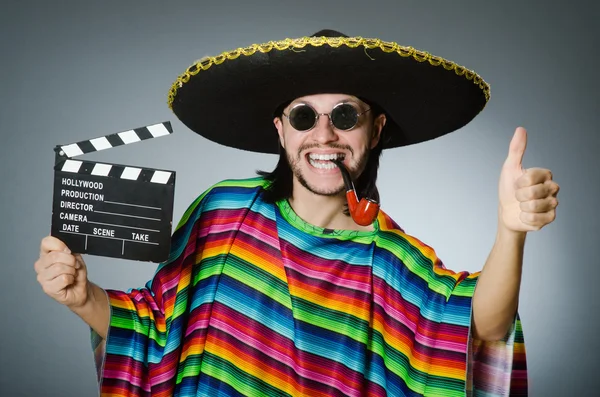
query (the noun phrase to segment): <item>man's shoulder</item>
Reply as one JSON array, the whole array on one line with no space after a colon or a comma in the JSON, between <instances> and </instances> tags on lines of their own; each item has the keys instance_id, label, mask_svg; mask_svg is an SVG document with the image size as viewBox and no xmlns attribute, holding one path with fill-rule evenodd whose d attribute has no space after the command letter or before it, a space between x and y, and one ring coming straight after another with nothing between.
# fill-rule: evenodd
<instances>
[{"instance_id":1,"label":"man's shoulder","mask_svg":"<svg viewBox=\"0 0 600 397\"><path fill-rule=\"evenodd\" d=\"M388 214L383 213L380 219L380 229L379 238L381 246L395 255L405 256L408 255L418 259L417 262L422 263L429 263L436 267L443 266L436 253L433 247L420 238L407 232L401 227Z\"/></svg>"},{"instance_id":2,"label":"man's shoulder","mask_svg":"<svg viewBox=\"0 0 600 397\"><path fill-rule=\"evenodd\" d=\"M397 249L401 247L404 251L410 251L416 248L418 251L431 251L432 249L419 238L406 232L403 227L399 226L399 224L386 213L382 211L382 215L379 220L380 232L380 238L389 242L389 246Z\"/></svg>"},{"instance_id":3,"label":"man's shoulder","mask_svg":"<svg viewBox=\"0 0 600 397\"><path fill-rule=\"evenodd\" d=\"M399 225L391 216L382 209L381 208L379 219L378 218L380 232L391 236L393 235L402 236L405 234L403 229Z\"/></svg>"},{"instance_id":4,"label":"man's shoulder","mask_svg":"<svg viewBox=\"0 0 600 397\"><path fill-rule=\"evenodd\" d=\"M263 177L251 177L253 178L235 179L225 179L218 182L209 187L205 193L216 191L237 191L241 193L246 192L250 194L253 192L258 191L265 188L270 182Z\"/></svg>"},{"instance_id":5,"label":"man's shoulder","mask_svg":"<svg viewBox=\"0 0 600 397\"><path fill-rule=\"evenodd\" d=\"M253 177L255 178L237 179L228 179L222 180L214 184L204 191L192 201L183 215L178 227L187 222L191 218L197 219L201 213L217 210L238 209L249 208L259 198L262 191L271 183L262 177Z\"/></svg>"},{"instance_id":6,"label":"man's shoulder","mask_svg":"<svg viewBox=\"0 0 600 397\"><path fill-rule=\"evenodd\" d=\"M201 196L210 196L210 201L219 200L245 200L245 199L257 196L271 183L262 177L252 177L254 178L236 179L227 179L219 181L208 188Z\"/></svg>"}]
</instances>

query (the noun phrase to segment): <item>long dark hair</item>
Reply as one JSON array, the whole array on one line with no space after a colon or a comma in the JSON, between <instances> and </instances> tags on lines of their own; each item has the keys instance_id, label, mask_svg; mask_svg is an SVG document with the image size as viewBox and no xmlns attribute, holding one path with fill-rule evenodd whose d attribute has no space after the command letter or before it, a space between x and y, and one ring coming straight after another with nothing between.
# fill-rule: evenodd
<instances>
[{"instance_id":1,"label":"long dark hair","mask_svg":"<svg viewBox=\"0 0 600 397\"><path fill-rule=\"evenodd\" d=\"M279 160L274 170L270 172L259 170L256 171L258 175L263 177L270 182L264 193L264 197L265 201L273 203L277 201L290 198L292 196L293 182L293 173L290 167L285 151L281 145L279 147ZM380 202L380 198L376 183L378 173L379 163L386 137L384 126L378 144L369 152L367 163L364 170L354 183L359 198L366 197ZM361 98L360 99L370 106L374 118L383 113L383 109L376 104ZM275 112L274 116L281 118L283 110L291 101L279 106ZM343 213L349 214L346 207Z\"/></svg>"}]
</instances>

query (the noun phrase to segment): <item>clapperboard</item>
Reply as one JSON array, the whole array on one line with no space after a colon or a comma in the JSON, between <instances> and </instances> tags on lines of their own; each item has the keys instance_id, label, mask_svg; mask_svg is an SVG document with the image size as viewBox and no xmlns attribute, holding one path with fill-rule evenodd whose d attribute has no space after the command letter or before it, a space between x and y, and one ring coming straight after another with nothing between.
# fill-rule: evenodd
<instances>
[{"instance_id":1,"label":"clapperboard","mask_svg":"<svg viewBox=\"0 0 600 397\"><path fill-rule=\"evenodd\" d=\"M169 258L174 198L175 172L122 165L76 160L72 158L88 153L168 135L173 132L170 121L152 125L75 143L55 146L54 189L51 235L60 239L75 253L85 253L93 255L152 262L161 262Z\"/></svg>"}]
</instances>

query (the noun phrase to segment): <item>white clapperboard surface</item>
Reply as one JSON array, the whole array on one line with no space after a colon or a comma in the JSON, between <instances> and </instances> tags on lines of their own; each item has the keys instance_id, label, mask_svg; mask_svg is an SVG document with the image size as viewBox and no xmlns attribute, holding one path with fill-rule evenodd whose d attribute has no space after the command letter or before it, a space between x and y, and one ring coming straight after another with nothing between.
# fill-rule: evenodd
<instances>
[{"instance_id":1,"label":"white clapperboard surface","mask_svg":"<svg viewBox=\"0 0 600 397\"><path fill-rule=\"evenodd\" d=\"M170 122L156 124L80 142L55 147L56 154L51 235L60 239L75 253L85 253L93 255L151 262L161 262L167 259L170 251L175 179L175 172L122 165L76 160L71 158L88 153L168 135L173 132Z\"/></svg>"}]
</instances>

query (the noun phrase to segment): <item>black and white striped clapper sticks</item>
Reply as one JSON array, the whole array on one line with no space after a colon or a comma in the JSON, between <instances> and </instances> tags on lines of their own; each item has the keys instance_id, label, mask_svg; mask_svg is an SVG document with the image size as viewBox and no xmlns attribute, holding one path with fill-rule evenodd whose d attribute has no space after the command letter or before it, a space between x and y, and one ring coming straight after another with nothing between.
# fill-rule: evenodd
<instances>
[{"instance_id":1,"label":"black and white striped clapper sticks","mask_svg":"<svg viewBox=\"0 0 600 397\"><path fill-rule=\"evenodd\" d=\"M167 135L173 132L170 122L165 122L66 145L59 145L54 148L56 153L51 234L64 242L72 252L159 263L169 258L174 198L175 172L171 171L72 159L85 154Z\"/></svg>"}]
</instances>

